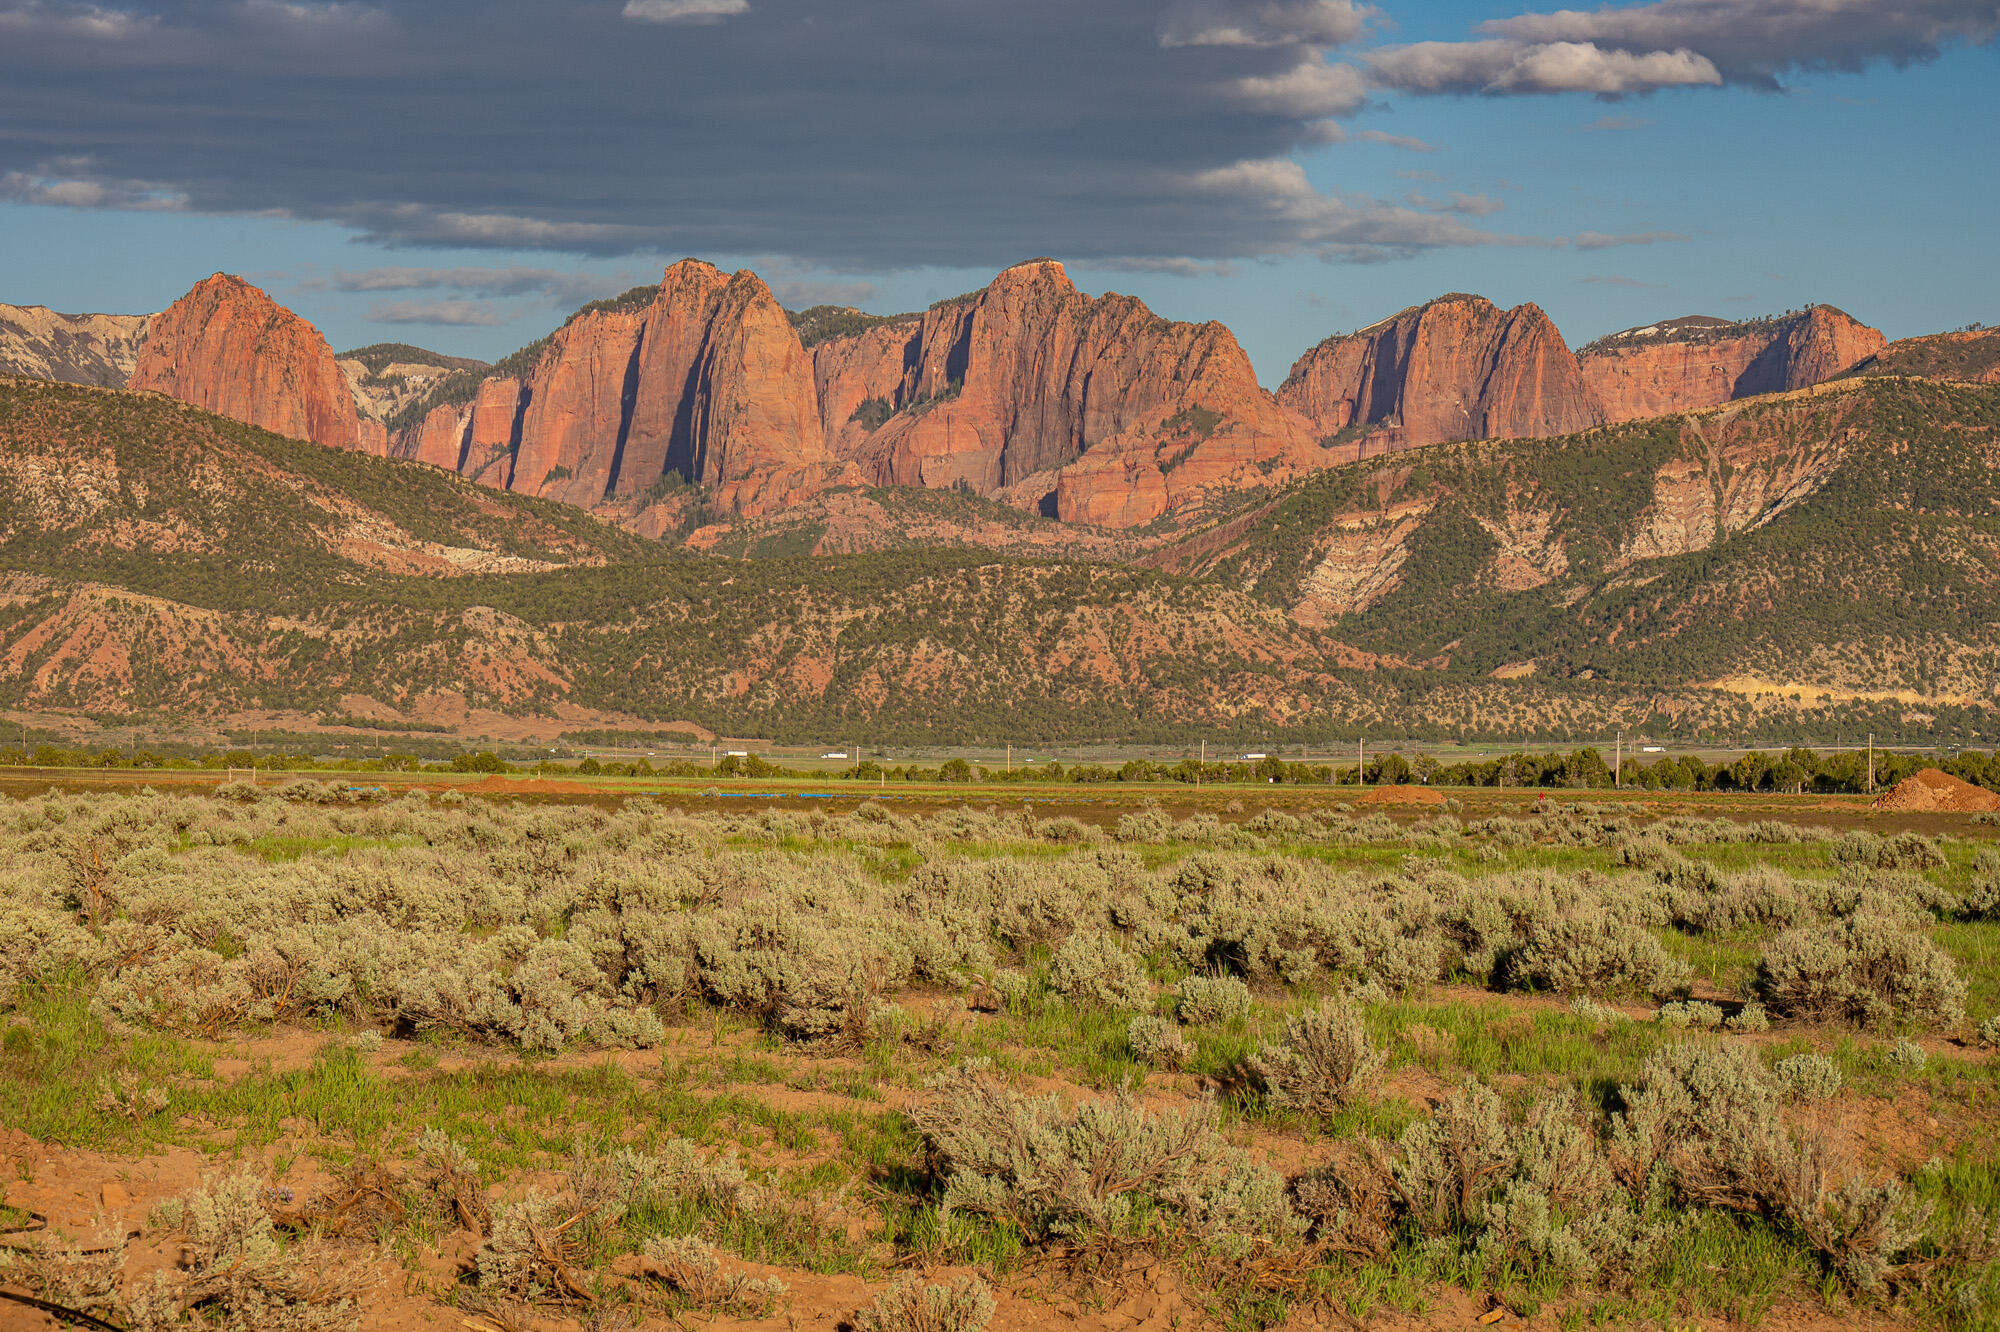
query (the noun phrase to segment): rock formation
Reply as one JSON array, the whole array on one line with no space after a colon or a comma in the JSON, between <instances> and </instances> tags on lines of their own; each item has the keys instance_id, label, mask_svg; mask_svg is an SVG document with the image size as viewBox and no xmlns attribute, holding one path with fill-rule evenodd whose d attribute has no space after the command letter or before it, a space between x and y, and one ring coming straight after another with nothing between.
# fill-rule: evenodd
<instances>
[{"instance_id":1,"label":"rock formation","mask_svg":"<svg viewBox=\"0 0 2000 1332\"><path fill-rule=\"evenodd\" d=\"M1614 333L1579 350L1578 359L1585 380L1606 421L1625 421L1702 408L1753 395L1802 388L1834 378L1884 348L1884 336L1831 306L1819 305L1789 316L1735 323L1705 316L1689 316Z\"/></svg>"},{"instance_id":2,"label":"rock formation","mask_svg":"<svg viewBox=\"0 0 2000 1332\"><path fill-rule=\"evenodd\" d=\"M663 480L675 476L710 489L712 503L728 512L755 517L825 484L863 479L830 457L822 434L809 359L784 312L761 279L746 270L730 276L700 261L684 260L665 271L661 284L579 312L549 339L525 375L487 378L469 404L440 405L395 443L394 452L455 469L484 484L584 506L632 508Z\"/></svg>"},{"instance_id":3,"label":"rock formation","mask_svg":"<svg viewBox=\"0 0 2000 1332\"><path fill-rule=\"evenodd\" d=\"M1602 420L1572 354L1548 316L1531 303L1503 311L1481 297L1454 293L1410 309L1355 333L1327 339L1298 359L1277 395L1280 402L1306 417L1323 440L1337 440L1333 451L1346 458L1454 440L1559 435L1586 428Z\"/></svg>"},{"instance_id":4,"label":"rock formation","mask_svg":"<svg viewBox=\"0 0 2000 1332\"><path fill-rule=\"evenodd\" d=\"M1225 326L1164 321L1136 299L1113 294L1094 299L1077 291L1060 263L1044 258L1005 269L984 291L942 303L921 315L819 343L813 353L820 417L834 454L854 461L878 484L954 487L1000 497L1069 521L1122 526L1140 525L1218 485L1269 484L1323 463L1306 427L1259 386L1247 359Z\"/></svg>"},{"instance_id":5,"label":"rock formation","mask_svg":"<svg viewBox=\"0 0 2000 1332\"><path fill-rule=\"evenodd\" d=\"M137 357L128 387L154 391L273 432L341 448L362 448L365 439L350 387L319 330L240 278L218 273L203 281L153 321ZM386 448L386 439L380 430L371 433L378 452Z\"/></svg>"},{"instance_id":6,"label":"rock formation","mask_svg":"<svg viewBox=\"0 0 2000 1332\"><path fill-rule=\"evenodd\" d=\"M448 467L488 486L578 504L650 532L683 521L691 500L658 501L664 482L688 482L712 510L751 518L776 512L837 484L957 488L1072 522L1127 529L1198 509L1210 493L1275 486L1336 462L1455 439L1541 437L1818 383L1873 361L1883 338L1830 306L1743 325L1696 317L1625 331L1574 354L1536 305L1504 310L1477 296L1448 295L1307 351L1276 396L1264 390L1227 327L1164 321L1133 297L1079 293L1060 263L1042 258L1003 270L986 289L886 320L844 311L808 348L761 278L687 259L667 269L660 284L589 306L500 372L393 343L365 349L338 363L313 327L240 279L216 274L151 321L0 308L0 362L50 377L93 376L160 392L283 434ZM425 401L440 404L390 437L386 422ZM1952 347L1953 362L1988 362Z\"/></svg>"},{"instance_id":7,"label":"rock formation","mask_svg":"<svg viewBox=\"0 0 2000 1332\"><path fill-rule=\"evenodd\" d=\"M152 317L92 314L64 315L40 306L0 305L0 373L100 387L121 388L127 385Z\"/></svg>"}]
</instances>

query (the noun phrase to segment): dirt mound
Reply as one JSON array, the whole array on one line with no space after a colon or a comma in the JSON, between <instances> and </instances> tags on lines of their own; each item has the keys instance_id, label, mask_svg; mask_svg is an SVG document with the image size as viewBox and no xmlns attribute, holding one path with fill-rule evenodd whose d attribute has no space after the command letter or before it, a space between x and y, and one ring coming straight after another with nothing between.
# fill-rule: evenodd
<instances>
[{"instance_id":1,"label":"dirt mound","mask_svg":"<svg viewBox=\"0 0 2000 1332\"><path fill-rule=\"evenodd\" d=\"M495 775L454 788L465 793L484 795L545 795L568 794L602 794L602 789L580 782L543 779L522 779Z\"/></svg>"},{"instance_id":2,"label":"dirt mound","mask_svg":"<svg viewBox=\"0 0 2000 1332\"><path fill-rule=\"evenodd\" d=\"M1372 789L1354 799L1354 804L1408 804L1436 806L1445 804L1446 797L1439 791L1424 786L1392 785Z\"/></svg>"},{"instance_id":3,"label":"dirt mound","mask_svg":"<svg viewBox=\"0 0 2000 1332\"><path fill-rule=\"evenodd\" d=\"M1969 783L1936 769L1926 769L1907 778L1874 801L1872 807L1881 810L1907 812L1982 812L2000 810L2000 795Z\"/></svg>"}]
</instances>

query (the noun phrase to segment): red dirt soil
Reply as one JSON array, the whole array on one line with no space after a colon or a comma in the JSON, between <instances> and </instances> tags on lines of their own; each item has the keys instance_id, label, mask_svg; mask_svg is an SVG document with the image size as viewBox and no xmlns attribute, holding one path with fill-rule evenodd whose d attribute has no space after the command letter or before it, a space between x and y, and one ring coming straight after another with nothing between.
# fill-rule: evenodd
<instances>
[{"instance_id":1,"label":"red dirt soil","mask_svg":"<svg viewBox=\"0 0 2000 1332\"><path fill-rule=\"evenodd\" d=\"M1355 798L1354 804L1395 804L1444 805L1446 798L1441 792L1427 787L1407 785L1392 785L1373 789Z\"/></svg>"},{"instance_id":2,"label":"red dirt soil","mask_svg":"<svg viewBox=\"0 0 2000 1332\"><path fill-rule=\"evenodd\" d=\"M542 779L519 779L495 775L454 788L465 793L481 795L504 795L605 794L604 789L579 782Z\"/></svg>"},{"instance_id":3,"label":"red dirt soil","mask_svg":"<svg viewBox=\"0 0 2000 1332\"><path fill-rule=\"evenodd\" d=\"M1969 783L1938 770L1926 769L1907 778L1873 802L1874 809L1909 812L1983 812L2000 810L2000 795Z\"/></svg>"}]
</instances>

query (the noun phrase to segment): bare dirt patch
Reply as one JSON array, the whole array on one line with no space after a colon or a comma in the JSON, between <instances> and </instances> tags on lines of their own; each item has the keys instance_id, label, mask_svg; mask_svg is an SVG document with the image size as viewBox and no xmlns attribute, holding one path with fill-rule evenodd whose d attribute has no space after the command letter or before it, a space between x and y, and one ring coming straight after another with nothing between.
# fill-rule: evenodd
<instances>
[{"instance_id":1,"label":"bare dirt patch","mask_svg":"<svg viewBox=\"0 0 2000 1332\"><path fill-rule=\"evenodd\" d=\"M1442 806L1448 798L1440 791L1428 787L1405 785L1391 785L1372 789L1354 798L1353 803L1371 805L1401 804L1412 805Z\"/></svg>"},{"instance_id":2,"label":"bare dirt patch","mask_svg":"<svg viewBox=\"0 0 2000 1332\"><path fill-rule=\"evenodd\" d=\"M2000 810L2000 795L1976 786L1936 769L1926 769L1907 778L1873 802L1872 809L1907 812L1986 812Z\"/></svg>"}]
</instances>

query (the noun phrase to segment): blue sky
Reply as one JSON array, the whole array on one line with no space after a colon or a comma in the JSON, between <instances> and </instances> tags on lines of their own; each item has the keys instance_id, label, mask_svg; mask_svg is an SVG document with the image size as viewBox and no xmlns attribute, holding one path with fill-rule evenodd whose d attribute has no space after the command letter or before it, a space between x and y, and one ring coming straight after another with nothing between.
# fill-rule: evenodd
<instances>
[{"instance_id":1,"label":"blue sky","mask_svg":"<svg viewBox=\"0 0 2000 1332\"><path fill-rule=\"evenodd\" d=\"M1080 18L1069 0L1022 0L1001 10L960 0L848 0L837 14L818 0L496 0L492 5L195 0L138 7L0 0L0 301L122 313L160 309L212 270L241 272L320 325L337 348L393 339L491 359L543 334L581 301L648 280L683 253L759 270L786 301L904 310L981 285L1006 262L1051 252L1083 287L1136 293L1167 317L1226 321L1271 384L1310 343L1448 290L1544 306L1572 342L1679 313L1749 316L1825 300L1897 336L2000 319L2000 264L1990 238L2000 210L2000 0L1665 0L1580 13L1471 3L1366 7L1343 0L1103 0Z\"/></svg>"}]
</instances>

